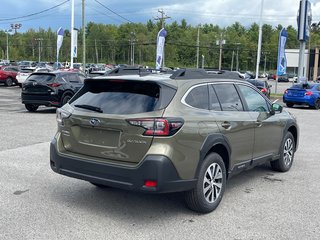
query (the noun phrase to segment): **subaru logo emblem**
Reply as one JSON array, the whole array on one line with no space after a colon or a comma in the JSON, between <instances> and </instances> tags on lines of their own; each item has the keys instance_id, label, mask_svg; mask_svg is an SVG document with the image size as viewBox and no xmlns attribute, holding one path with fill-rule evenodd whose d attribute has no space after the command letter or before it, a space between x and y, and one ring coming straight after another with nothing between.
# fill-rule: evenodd
<instances>
[{"instance_id":1,"label":"subaru logo emblem","mask_svg":"<svg viewBox=\"0 0 320 240\"><path fill-rule=\"evenodd\" d=\"M99 119L93 118L89 121L92 126L98 126L99 125L101 121Z\"/></svg>"}]
</instances>

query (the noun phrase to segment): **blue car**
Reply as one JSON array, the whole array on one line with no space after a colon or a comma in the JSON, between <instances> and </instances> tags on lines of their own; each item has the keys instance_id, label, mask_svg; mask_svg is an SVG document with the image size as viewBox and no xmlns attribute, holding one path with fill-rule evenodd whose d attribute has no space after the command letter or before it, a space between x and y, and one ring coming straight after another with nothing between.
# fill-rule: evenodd
<instances>
[{"instance_id":1,"label":"blue car","mask_svg":"<svg viewBox=\"0 0 320 240\"><path fill-rule=\"evenodd\" d=\"M300 105L307 105L316 109L320 109L320 83L305 83L301 84L298 84L294 85L286 90L284 93L283 97L283 101L286 105L288 107L293 107L295 104Z\"/></svg>"}]
</instances>

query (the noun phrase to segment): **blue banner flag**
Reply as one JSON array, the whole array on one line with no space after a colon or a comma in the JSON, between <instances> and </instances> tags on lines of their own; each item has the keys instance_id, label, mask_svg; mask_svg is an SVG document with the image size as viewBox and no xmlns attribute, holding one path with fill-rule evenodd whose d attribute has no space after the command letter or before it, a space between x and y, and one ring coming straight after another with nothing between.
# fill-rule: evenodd
<instances>
[{"instance_id":1,"label":"blue banner flag","mask_svg":"<svg viewBox=\"0 0 320 240\"><path fill-rule=\"evenodd\" d=\"M64 33L64 29L60 27L57 31L57 63L58 61L59 55L59 51L62 45Z\"/></svg>"},{"instance_id":2,"label":"blue banner flag","mask_svg":"<svg viewBox=\"0 0 320 240\"><path fill-rule=\"evenodd\" d=\"M277 75L280 76L284 74L286 74L287 61L285 53L285 48L286 42L288 35L288 34L285 28L283 28L280 33L279 38L278 54L277 71Z\"/></svg>"},{"instance_id":3,"label":"blue banner flag","mask_svg":"<svg viewBox=\"0 0 320 240\"><path fill-rule=\"evenodd\" d=\"M162 64L164 51L165 37L167 36L167 32L163 27L159 32L157 38L157 42L156 59L156 69L160 69Z\"/></svg>"}]
</instances>

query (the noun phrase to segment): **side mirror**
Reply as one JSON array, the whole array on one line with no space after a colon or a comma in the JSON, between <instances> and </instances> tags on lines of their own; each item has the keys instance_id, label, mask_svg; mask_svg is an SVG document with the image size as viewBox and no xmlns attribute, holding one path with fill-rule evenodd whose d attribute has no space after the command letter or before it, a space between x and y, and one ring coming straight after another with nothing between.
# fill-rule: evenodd
<instances>
[{"instance_id":1,"label":"side mirror","mask_svg":"<svg viewBox=\"0 0 320 240\"><path fill-rule=\"evenodd\" d=\"M284 108L280 105L276 103L274 103L273 102L272 107L271 113L273 114L277 113L281 113L283 109Z\"/></svg>"}]
</instances>

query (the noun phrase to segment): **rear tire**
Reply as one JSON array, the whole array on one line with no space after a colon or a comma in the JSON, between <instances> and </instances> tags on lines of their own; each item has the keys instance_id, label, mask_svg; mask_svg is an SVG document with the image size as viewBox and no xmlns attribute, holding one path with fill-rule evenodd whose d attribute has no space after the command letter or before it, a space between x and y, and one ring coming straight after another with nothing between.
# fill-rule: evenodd
<instances>
[{"instance_id":1,"label":"rear tire","mask_svg":"<svg viewBox=\"0 0 320 240\"><path fill-rule=\"evenodd\" d=\"M287 107L291 108L295 105L292 103L288 103L287 101L286 105Z\"/></svg>"},{"instance_id":2,"label":"rear tire","mask_svg":"<svg viewBox=\"0 0 320 240\"><path fill-rule=\"evenodd\" d=\"M25 108L30 112L36 112L39 106L38 105L30 104L25 104Z\"/></svg>"},{"instance_id":3,"label":"rear tire","mask_svg":"<svg viewBox=\"0 0 320 240\"><path fill-rule=\"evenodd\" d=\"M66 94L62 96L61 102L61 106L66 105L64 104L68 103L68 101L73 97L69 94Z\"/></svg>"},{"instance_id":4,"label":"rear tire","mask_svg":"<svg viewBox=\"0 0 320 240\"><path fill-rule=\"evenodd\" d=\"M273 170L281 172L287 172L291 167L293 162L295 150L295 141L293 135L290 133L292 132L287 132L284 138L282 143L281 148L280 158L277 160L270 162Z\"/></svg>"},{"instance_id":5,"label":"rear tire","mask_svg":"<svg viewBox=\"0 0 320 240\"><path fill-rule=\"evenodd\" d=\"M197 183L195 188L185 193L185 200L187 207L194 211L202 213L207 213L211 212L217 208L223 196L225 190L226 184L226 172L225 165L222 158L219 154L215 153L211 153L206 157L201 166L198 177Z\"/></svg>"},{"instance_id":6,"label":"rear tire","mask_svg":"<svg viewBox=\"0 0 320 240\"><path fill-rule=\"evenodd\" d=\"M317 99L315 103L315 104L314 108L318 110L320 109L320 99Z\"/></svg>"},{"instance_id":7,"label":"rear tire","mask_svg":"<svg viewBox=\"0 0 320 240\"><path fill-rule=\"evenodd\" d=\"M5 85L9 87L11 87L13 84L13 79L10 77L8 77L5 82Z\"/></svg>"}]
</instances>

